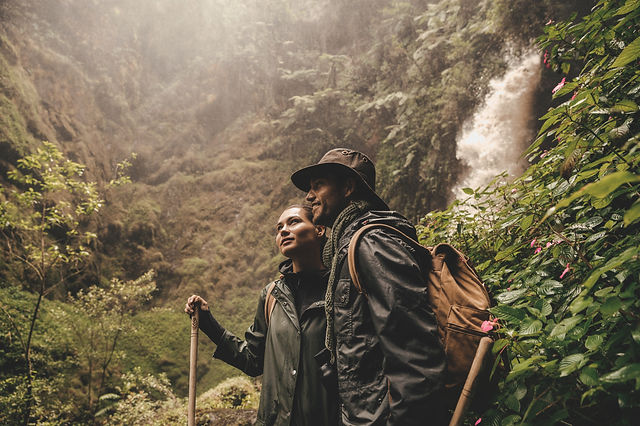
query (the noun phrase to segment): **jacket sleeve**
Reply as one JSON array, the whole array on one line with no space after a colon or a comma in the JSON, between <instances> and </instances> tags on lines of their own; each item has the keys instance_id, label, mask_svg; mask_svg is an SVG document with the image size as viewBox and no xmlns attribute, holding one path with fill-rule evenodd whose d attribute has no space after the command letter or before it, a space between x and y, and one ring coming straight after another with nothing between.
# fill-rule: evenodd
<instances>
[{"instance_id":1,"label":"jacket sleeve","mask_svg":"<svg viewBox=\"0 0 640 426\"><path fill-rule=\"evenodd\" d=\"M438 336L436 317L428 306L426 279L416 260L413 249L398 236L394 236L385 230L375 229L364 234L356 252L357 270L365 290L374 329L378 336L384 356L384 373L389 382L391 412L388 425L423 425L426 419L436 420L443 410L439 398L446 366L444 351ZM440 424L436 421L430 424Z\"/></svg>"},{"instance_id":2,"label":"jacket sleeve","mask_svg":"<svg viewBox=\"0 0 640 426\"><path fill-rule=\"evenodd\" d=\"M239 369L248 375L253 377L261 375L263 371L264 357L264 352L267 330L267 326L264 313L264 305L266 297L266 287L262 292L259 300L253 324L249 327L245 333L245 340L242 340L227 330L225 330L213 356Z\"/></svg>"}]
</instances>

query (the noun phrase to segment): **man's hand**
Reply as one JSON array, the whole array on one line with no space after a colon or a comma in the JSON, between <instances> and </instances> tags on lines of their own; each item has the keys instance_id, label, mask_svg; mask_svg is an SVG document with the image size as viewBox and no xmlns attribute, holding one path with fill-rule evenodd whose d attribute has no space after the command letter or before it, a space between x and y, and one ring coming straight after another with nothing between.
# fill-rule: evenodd
<instances>
[{"instance_id":1,"label":"man's hand","mask_svg":"<svg viewBox=\"0 0 640 426\"><path fill-rule=\"evenodd\" d=\"M201 311L209 311L208 302L201 297L197 295L193 295L188 298L184 311L190 315L194 313L196 308L199 306Z\"/></svg>"}]
</instances>

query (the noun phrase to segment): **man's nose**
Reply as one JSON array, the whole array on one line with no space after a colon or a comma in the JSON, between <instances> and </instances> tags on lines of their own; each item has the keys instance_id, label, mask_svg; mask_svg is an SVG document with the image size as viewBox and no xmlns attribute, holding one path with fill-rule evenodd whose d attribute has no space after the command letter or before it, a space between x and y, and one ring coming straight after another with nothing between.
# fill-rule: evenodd
<instances>
[{"instance_id":1,"label":"man's nose","mask_svg":"<svg viewBox=\"0 0 640 426\"><path fill-rule=\"evenodd\" d=\"M311 190L306 194L305 199L306 201L311 202L315 199L315 196Z\"/></svg>"}]
</instances>

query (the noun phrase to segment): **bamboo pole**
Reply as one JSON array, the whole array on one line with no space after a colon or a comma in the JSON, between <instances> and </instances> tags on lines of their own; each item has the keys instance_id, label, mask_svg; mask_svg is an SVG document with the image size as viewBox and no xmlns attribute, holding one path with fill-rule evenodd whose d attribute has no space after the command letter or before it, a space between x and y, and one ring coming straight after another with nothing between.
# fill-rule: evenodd
<instances>
[{"instance_id":1,"label":"bamboo pole","mask_svg":"<svg viewBox=\"0 0 640 426\"><path fill-rule=\"evenodd\" d=\"M477 380L484 367L487 368L485 359L490 352L493 342L491 338L487 337L483 337L480 341L469 372L451 420L448 426L459 426L463 424L464 417L467 410L472 401L475 391Z\"/></svg>"},{"instance_id":2,"label":"bamboo pole","mask_svg":"<svg viewBox=\"0 0 640 426\"><path fill-rule=\"evenodd\" d=\"M190 351L189 380L188 407L188 426L195 426L196 389L196 376L197 358L198 340L199 318L199 307L196 307L191 317Z\"/></svg>"}]
</instances>

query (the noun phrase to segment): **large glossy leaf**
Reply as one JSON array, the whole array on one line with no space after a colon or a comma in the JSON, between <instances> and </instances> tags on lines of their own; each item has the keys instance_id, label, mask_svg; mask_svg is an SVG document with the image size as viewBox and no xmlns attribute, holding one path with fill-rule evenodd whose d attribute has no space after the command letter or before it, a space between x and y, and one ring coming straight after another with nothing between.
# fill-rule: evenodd
<instances>
[{"instance_id":1,"label":"large glossy leaf","mask_svg":"<svg viewBox=\"0 0 640 426\"><path fill-rule=\"evenodd\" d=\"M590 350L594 350L596 349L603 343L604 339L603 335L592 335L588 337L587 338L585 342L585 347Z\"/></svg>"},{"instance_id":2,"label":"large glossy leaf","mask_svg":"<svg viewBox=\"0 0 640 426\"><path fill-rule=\"evenodd\" d=\"M496 317L502 320L509 322L518 322L524 319L526 315L524 310L515 308L505 305L500 305L490 309L490 312Z\"/></svg>"},{"instance_id":3,"label":"large glossy leaf","mask_svg":"<svg viewBox=\"0 0 640 426\"><path fill-rule=\"evenodd\" d=\"M550 337L555 337L566 334L569 331L583 320L583 315L577 315L572 317L564 319L553 328L550 334Z\"/></svg>"},{"instance_id":4,"label":"large glossy leaf","mask_svg":"<svg viewBox=\"0 0 640 426\"><path fill-rule=\"evenodd\" d=\"M496 300L500 303L509 304L517 300L525 294L529 290L525 288L510 291L506 291L496 296Z\"/></svg>"},{"instance_id":5,"label":"large glossy leaf","mask_svg":"<svg viewBox=\"0 0 640 426\"><path fill-rule=\"evenodd\" d=\"M518 333L522 336L526 336L538 334L542 329L543 323L539 320L534 320L530 321L524 321Z\"/></svg>"},{"instance_id":6,"label":"large glossy leaf","mask_svg":"<svg viewBox=\"0 0 640 426\"><path fill-rule=\"evenodd\" d=\"M572 354L562 359L559 364L560 378L568 375L582 367L587 360L586 356L583 354Z\"/></svg>"}]
</instances>

